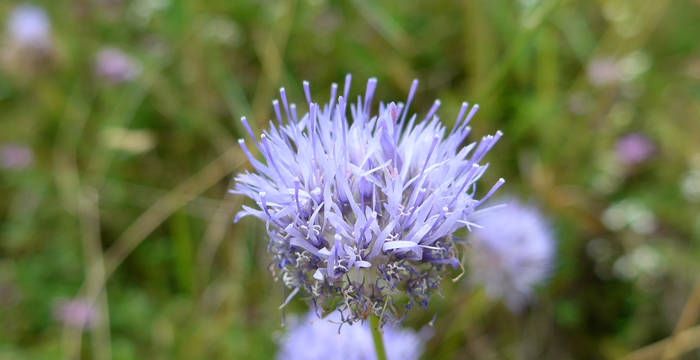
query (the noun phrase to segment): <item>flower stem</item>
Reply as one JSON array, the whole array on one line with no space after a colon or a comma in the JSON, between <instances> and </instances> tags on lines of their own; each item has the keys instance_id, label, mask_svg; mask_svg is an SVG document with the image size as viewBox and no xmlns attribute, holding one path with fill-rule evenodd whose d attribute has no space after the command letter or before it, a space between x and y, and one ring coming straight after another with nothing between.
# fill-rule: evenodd
<instances>
[{"instance_id":1,"label":"flower stem","mask_svg":"<svg viewBox=\"0 0 700 360\"><path fill-rule=\"evenodd\" d=\"M374 344L376 355L377 360L385 360L387 359L381 331L379 322L379 318L375 315L373 313L370 317L370 324L371 332Z\"/></svg>"}]
</instances>

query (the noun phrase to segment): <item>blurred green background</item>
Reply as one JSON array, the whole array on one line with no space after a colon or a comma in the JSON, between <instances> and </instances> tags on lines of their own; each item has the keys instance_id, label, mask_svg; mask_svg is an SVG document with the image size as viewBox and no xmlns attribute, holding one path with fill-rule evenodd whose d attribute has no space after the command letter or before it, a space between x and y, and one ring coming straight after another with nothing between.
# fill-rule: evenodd
<instances>
[{"instance_id":1,"label":"blurred green background","mask_svg":"<svg viewBox=\"0 0 700 360\"><path fill-rule=\"evenodd\" d=\"M404 325L419 329L438 311L434 336L427 346L425 359L585 359L630 357L635 359L700 358L700 286L696 286L700 265L700 1L634 0L323 1L197 0L50 0L31 3L44 8L51 24L49 43L22 44L12 38L7 19L19 3L5 0L0 5L3 28L0 95L0 359L253 359L274 358L281 327L282 285L271 280L262 225L253 219L230 224L243 199L227 194L234 173L248 167L235 141L244 135L238 117L247 115L256 130L266 127L278 88L283 85L294 102L302 103L301 80L309 80L316 98L327 100L329 85L353 72L355 95L370 75L379 78L378 99L403 100L414 77L421 81L414 109L424 113L436 97L442 99L441 119L450 127L463 99L482 105L472 125L477 136L503 129L505 136L487 158L491 162L486 181L509 180L502 191L535 203L552 220L559 244L555 273L525 313L517 314L458 283L444 282L443 297L435 297L428 312L416 311ZM122 52L111 69L101 69L100 51ZM297 298L287 312L304 313L305 305ZM85 309L84 299L96 299L96 309ZM70 321L89 323L83 332ZM113 71L131 70L120 78Z\"/></svg>"}]
</instances>

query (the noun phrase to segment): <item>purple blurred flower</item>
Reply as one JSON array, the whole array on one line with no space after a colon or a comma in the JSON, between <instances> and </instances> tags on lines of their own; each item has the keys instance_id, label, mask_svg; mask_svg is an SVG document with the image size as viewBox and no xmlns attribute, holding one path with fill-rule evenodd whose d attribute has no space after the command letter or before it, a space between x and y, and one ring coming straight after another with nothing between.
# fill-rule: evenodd
<instances>
[{"instance_id":1,"label":"purple blurred flower","mask_svg":"<svg viewBox=\"0 0 700 360\"><path fill-rule=\"evenodd\" d=\"M0 168L11 170L22 170L28 167L32 162L34 157L33 152L28 146L20 144L4 144L0 146Z\"/></svg>"},{"instance_id":2,"label":"purple blurred flower","mask_svg":"<svg viewBox=\"0 0 700 360\"><path fill-rule=\"evenodd\" d=\"M637 133L630 133L619 137L615 145L615 151L618 161L623 164L632 166L639 164L647 160L653 153L655 149L654 144L644 135Z\"/></svg>"},{"instance_id":3,"label":"purple blurred flower","mask_svg":"<svg viewBox=\"0 0 700 360\"><path fill-rule=\"evenodd\" d=\"M141 65L137 60L118 49L109 47L100 50L96 55L95 72L98 76L112 83L117 84L130 81L140 75L141 71Z\"/></svg>"},{"instance_id":4,"label":"purple blurred flower","mask_svg":"<svg viewBox=\"0 0 700 360\"><path fill-rule=\"evenodd\" d=\"M512 311L518 311L528 302L534 286L546 280L550 274L555 254L555 244L549 225L537 209L511 200L505 205L486 212L484 216L478 218L480 228L473 232L473 248L468 254L470 265L470 274L472 281L484 285L490 298L501 298Z\"/></svg>"},{"instance_id":5,"label":"purple blurred flower","mask_svg":"<svg viewBox=\"0 0 700 360\"><path fill-rule=\"evenodd\" d=\"M59 303L55 311L55 315L56 319L62 322L66 325L75 328L90 328L96 323L98 315L94 305L90 304L86 299L76 298Z\"/></svg>"},{"instance_id":6,"label":"purple blurred flower","mask_svg":"<svg viewBox=\"0 0 700 360\"><path fill-rule=\"evenodd\" d=\"M336 97L338 86L333 84L329 103L322 107L311 100L308 82L303 83L309 112L299 118L295 104L288 103L284 89L280 89L281 103L272 101L278 124L270 123L270 128L257 140L244 117L242 121L255 146L263 155L264 163L254 158L241 138L239 143L256 172L237 175L234 192L253 199L258 208L245 206L235 219L250 215L265 221L270 243L268 247L273 256L272 271L292 291L288 299L300 291L309 297L314 306L331 307L342 297L342 307L350 313L344 321L351 323L363 319L371 312L395 320L393 294L407 294L410 300L407 309L416 304L426 307L431 294L437 289L449 266L456 268L459 264L452 234L458 229L470 226L473 212L505 181L501 178L482 199L474 199L476 184L488 167L481 161L502 135L486 136L478 144L462 145L470 129L467 125L479 107L474 105L467 115L468 105L464 102L452 131L443 127L435 114L441 102L436 101L426 116L417 121L417 115L408 116L408 108L419 83L414 80L406 103L380 103L378 115L371 115L372 99L377 81L369 78L364 98L360 96L354 105L347 102L351 78L348 74L342 96ZM351 119L346 115L349 106Z\"/></svg>"},{"instance_id":7,"label":"purple blurred flower","mask_svg":"<svg viewBox=\"0 0 700 360\"><path fill-rule=\"evenodd\" d=\"M371 331L367 322L340 326L342 320L338 312L334 312L322 319L310 311L302 320L290 325L289 332L283 337L277 359L282 360L332 360L336 359L349 360L372 360L376 358ZM383 338L388 360L418 360L423 351L429 333L422 331L418 334L409 329L404 329L386 325L383 329Z\"/></svg>"},{"instance_id":8,"label":"purple blurred flower","mask_svg":"<svg viewBox=\"0 0 700 360\"><path fill-rule=\"evenodd\" d=\"M43 9L33 5L24 4L18 6L10 13L7 24L7 30L11 41L17 45L24 47L39 48L43 49L51 47L52 43L51 29L51 25L48 17Z\"/></svg>"}]
</instances>

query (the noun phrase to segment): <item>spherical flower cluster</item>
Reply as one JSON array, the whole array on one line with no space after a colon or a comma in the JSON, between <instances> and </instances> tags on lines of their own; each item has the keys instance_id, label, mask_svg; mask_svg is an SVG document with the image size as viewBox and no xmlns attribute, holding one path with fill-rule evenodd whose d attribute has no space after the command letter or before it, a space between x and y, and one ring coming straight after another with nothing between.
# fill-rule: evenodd
<instances>
[{"instance_id":1,"label":"spherical flower cluster","mask_svg":"<svg viewBox=\"0 0 700 360\"><path fill-rule=\"evenodd\" d=\"M490 298L501 298L512 311L519 311L529 300L534 287L547 279L551 271L555 250L555 243L549 225L537 209L521 204L515 200L509 200L504 206L492 209L477 219L480 227L473 232L472 247L468 253L470 276L473 282L483 284Z\"/></svg>"},{"instance_id":2,"label":"spherical flower cluster","mask_svg":"<svg viewBox=\"0 0 700 360\"><path fill-rule=\"evenodd\" d=\"M244 117L242 122L265 161L255 159L243 139L239 143L255 171L238 174L234 191L253 200L257 208L245 206L235 219L250 215L265 221L273 261L270 269L291 291L288 300L301 291L315 307L332 310L338 307L346 313L342 321L350 323L362 320L373 312L385 321L403 318L395 306L394 295L407 295L406 310L415 304L426 307L431 294L435 292L448 270L459 266L453 233L460 228L471 227L474 211L505 181L501 179L480 199L475 199L476 184L489 166L481 161L502 135L486 136L480 142L462 146L470 129L468 123L479 107L464 103L451 130L445 129L435 114L441 102L436 101L425 117L409 116L409 107L417 87L417 79L413 83L406 103L379 103L379 113L372 115L372 98L377 82L374 78L369 79L364 97L360 96L354 105L348 102L351 77L347 75L342 96L336 97L338 88L335 83L331 88L330 102L322 107L311 100L308 82L303 82L308 113L298 117L295 104L289 103L284 89L280 90L281 102L272 101L278 123L256 138Z\"/></svg>"},{"instance_id":3,"label":"spherical flower cluster","mask_svg":"<svg viewBox=\"0 0 700 360\"><path fill-rule=\"evenodd\" d=\"M332 360L336 359L351 360L370 360L377 359L370 329L368 323L339 326L343 323L339 313L335 312L322 319L311 311L305 318L292 324L289 331L282 339L278 356L278 360ZM421 355L426 341L429 335L428 328L417 333L411 330L386 325L382 330L388 360L417 360Z\"/></svg>"}]
</instances>

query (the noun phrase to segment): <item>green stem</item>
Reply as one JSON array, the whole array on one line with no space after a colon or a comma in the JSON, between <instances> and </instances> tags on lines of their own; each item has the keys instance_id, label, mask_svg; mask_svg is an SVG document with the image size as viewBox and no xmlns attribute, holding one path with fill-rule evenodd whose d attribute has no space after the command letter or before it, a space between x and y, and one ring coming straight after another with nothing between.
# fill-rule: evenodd
<instances>
[{"instance_id":1,"label":"green stem","mask_svg":"<svg viewBox=\"0 0 700 360\"><path fill-rule=\"evenodd\" d=\"M376 354L377 360L385 360L387 359L381 331L379 322L379 318L375 315L373 313L370 317L370 326L373 340Z\"/></svg>"}]
</instances>

